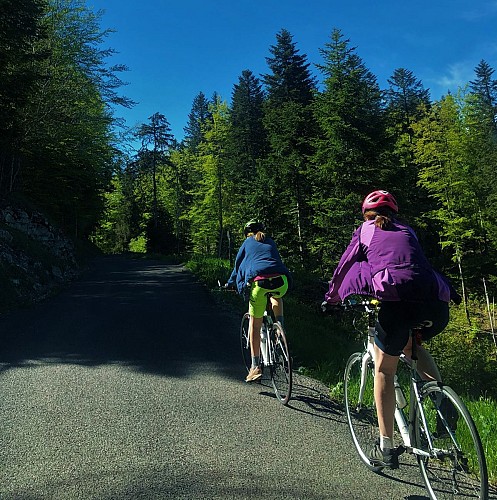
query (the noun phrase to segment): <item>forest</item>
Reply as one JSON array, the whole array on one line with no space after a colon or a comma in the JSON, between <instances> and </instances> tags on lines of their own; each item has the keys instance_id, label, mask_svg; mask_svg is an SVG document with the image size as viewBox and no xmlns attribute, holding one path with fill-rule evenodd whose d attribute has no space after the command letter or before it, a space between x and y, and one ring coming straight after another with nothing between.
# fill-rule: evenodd
<instances>
[{"instance_id":1,"label":"forest","mask_svg":"<svg viewBox=\"0 0 497 500\"><path fill-rule=\"evenodd\" d=\"M231 96L205 95L200 88L193 100L181 142L172 135L166 110L159 110L132 130L124 130L118 115L120 107L131 107L135 104L123 94L126 66L106 63L115 52L104 45L111 30L102 28L102 12L92 12L82 0L0 0L0 192L3 204L14 200L43 211L72 238L92 241L103 253L144 252L193 258L206 255L231 261L242 239L244 222L254 218L264 221L277 243L283 258L294 273L328 280L360 219L361 200L373 189L388 189L399 200L400 216L414 228L433 265L449 276L463 298L462 316L473 341L485 345L485 357L494 363L497 352L494 299L497 289L497 231L493 218L497 210L497 81L490 63L482 59L475 68L473 79L457 92L433 101L423 83L407 68L394 69L386 87L382 89L351 41L336 27L319 50L321 61L309 61L290 32L283 28L268 49L266 74L257 75L247 68L233 84ZM126 141L137 140L141 146L135 154L127 154Z\"/></svg>"}]
</instances>

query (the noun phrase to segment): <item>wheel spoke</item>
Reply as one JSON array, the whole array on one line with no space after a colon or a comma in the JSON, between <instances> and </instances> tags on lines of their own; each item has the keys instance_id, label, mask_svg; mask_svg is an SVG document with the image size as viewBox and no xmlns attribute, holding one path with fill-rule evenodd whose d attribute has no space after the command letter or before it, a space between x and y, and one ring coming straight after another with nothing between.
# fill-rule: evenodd
<instances>
[{"instance_id":1,"label":"wheel spoke","mask_svg":"<svg viewBox=\"0 0 497 500\"><path fill-rule=\"evenodd\" d=\"M291 357L288 349L288 345L284 331L279 323L275 323L272 327L270 341L273 352L273 362L271 366L271 377L272 383L276 396L282 403L286 405L290 399L292 387L292 370Z\"/></svg>"},{"instance_id":2,"label":"wheel spoke","mask_svg":"<svg viewBox=\"0 0 497 500\"><path fill-rule=\"evenodd\" d=\"M440 385L436 383L429 383L423 388L422 397L422 408L425 415L428 428L424 428L419 409L415 421L415 435L418 447L430 453L430 458L418 457L418 461L424 481L431 498L440 500L457 498L478 499L488 498L488 487L487 470L484 455L479 436L473 421L463 402L449 387ZM433 449L429 450L427 435L431 438Z\"/></svg>"},{"instance_id":3,"label":"wheel spoke","mask_svg":"<svg viewBox=\"0 0 497 500\"><path fill-rule=\"evenodd\" d=\"M344 387L345 407L349 426L353 442L361 460L372 470L380 470L381 468L371 466L369 459L369 453L373 445L375 440L379 435L379 430L374 399L374 388L373 365L366 357L368 353L356 353L350 356L346 366L344 378ZM366 373L361 377L363 365Z\"/></svg>"},{"instance_id":4,"label":"wheel spoke","mask_svg":"<svg viewBox=\"0 0 497 500\"><path fill-rule=\"evenodd\" d=\"M248 313L245 313L242 319L240 329L240 340L241 350L243 362L248 372L251 366L251 352L249 334L249 327L250 317Z\"/></svg>"}]
</instances>

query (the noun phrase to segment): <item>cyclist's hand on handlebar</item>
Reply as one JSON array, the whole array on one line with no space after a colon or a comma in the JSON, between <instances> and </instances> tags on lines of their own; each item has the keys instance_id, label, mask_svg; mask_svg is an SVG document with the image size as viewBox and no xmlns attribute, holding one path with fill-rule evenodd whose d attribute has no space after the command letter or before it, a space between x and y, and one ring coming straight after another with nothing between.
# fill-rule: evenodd
<instances>
[{"instance_id":1,"label":"cyclist's hand on handlebar","mask_svg":"<svg viewBox=\"0 0 497 500\"><path fill-rule=\"evenodd\" d=\"M323 301L320 307L323 314L333 314L338 312L342 310L341 304L339 303L332 304L327 302L328 301Z\"/></svg>"},{"instance_id":2,"label":"cyclist's hand on handlebar","mask_svg":"<svg viewBox=\"0 0 497 500\"><path fill-rule=\"evenodd\" d=\"M222 284L221 283L219 279L218 282L218 288L226 290L233 289L233 286L228 283Z\"/></svg>"}]
</instances>

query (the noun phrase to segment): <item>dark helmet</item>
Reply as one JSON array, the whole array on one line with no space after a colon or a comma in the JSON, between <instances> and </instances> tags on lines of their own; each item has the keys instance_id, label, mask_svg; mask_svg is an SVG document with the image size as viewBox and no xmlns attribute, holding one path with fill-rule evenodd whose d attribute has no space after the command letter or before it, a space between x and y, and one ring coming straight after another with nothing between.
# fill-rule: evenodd
<instances>
[{"instance_id":1,"label":"dark helmet","mask_svg":"<svg viewBox=\"0 0 497 500\"><path fill-rule=\"evenodd\" d=\"M367 195L364 200L362 206L362 212L364 213L368 210L373 210L378 208L385 207L390 208L394 213L398 213L398 205L394 196L390 193L386 191L382 190L376 190Z\"/></svg>"},{"instance_id":2,"label":"dark helmet","mask_svg":"<svg viewBox=\"0 0 497 500\"><path fill-rule=\"evenodd\" d=\"M260 231L265 231L265 224L254 219L249 221L245 224L244 231L244 235L246 236L250 233L254 233L254 234Z\"/></svg>"}]
</instances>

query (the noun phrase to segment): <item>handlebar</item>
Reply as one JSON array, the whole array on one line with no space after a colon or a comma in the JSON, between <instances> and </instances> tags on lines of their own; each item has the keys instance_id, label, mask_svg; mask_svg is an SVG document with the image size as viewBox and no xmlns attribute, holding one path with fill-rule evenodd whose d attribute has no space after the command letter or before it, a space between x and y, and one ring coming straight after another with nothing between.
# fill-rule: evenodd
<instances>
[{"instance_id":1,"label":"handlebar","mask_svg":"<svg viewBox=\"0 0 497 500\"><path fill-rule=\"evenodd\" d=\"M345 310L360 310L368 313L377 311L381 304L379 300L375 299L365 299L358 301L351 299L347 299L340 305Z\"/></svg>"},{"instance_id":2,"label":"handlebar","mask_svg":"<svg viewBox=\"0 0 497 500\"><path fill-rule=\"evenodd\" d=\"M227 283L222 285L220 280L217 280L219 290L222 291L229 291L231 292L236 291L234 287L227 286Z\"/></svg>"},{"instance_id":3,"label":"handlebar","mask_svg":"<svg viewBox=\"0 0 497 500\"><path fill-rule=\"evenodd\" d=\"M375 313L379 309L380 305L380 301L372 298L359 300L351 299L346 299L342 302L334 305L323 302L321 307L324 312L331 313L334 311L357 311L364 312L370 314Z\"/></svg>"}]
</instances>

